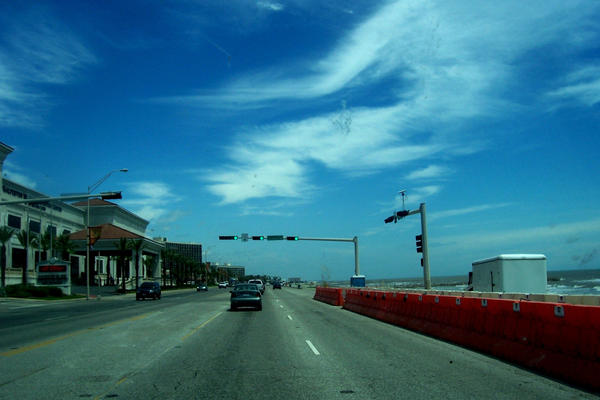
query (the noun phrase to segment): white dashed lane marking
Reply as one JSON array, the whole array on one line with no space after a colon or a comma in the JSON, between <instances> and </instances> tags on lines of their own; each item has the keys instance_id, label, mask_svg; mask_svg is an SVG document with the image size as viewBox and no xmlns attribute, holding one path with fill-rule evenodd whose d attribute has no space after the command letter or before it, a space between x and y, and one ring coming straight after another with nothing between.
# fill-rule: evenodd
<instances>
[{"instance_id":1,"label":"white dashed lane marking","mask_svg":"<svg viewBox=\"0 0 600 400\"><path fill-rule=\"evenodd\" d=\"M320 354L316 348L311 342L310 340L306 340L306 342L309 347L313 352L316 355L320 355Z\"/></svg>"}]
</instances>

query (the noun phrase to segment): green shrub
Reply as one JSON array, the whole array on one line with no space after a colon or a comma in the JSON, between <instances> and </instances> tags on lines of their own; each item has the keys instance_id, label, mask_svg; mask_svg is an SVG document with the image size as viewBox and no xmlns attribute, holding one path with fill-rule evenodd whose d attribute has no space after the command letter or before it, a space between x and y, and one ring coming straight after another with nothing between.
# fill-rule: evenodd
<instances>
[{"instance_id":1,"label":"green shrub","mask_svg":"<svg viewBox=\"0 0 600 400\"><path fill-rule=\"evenodd\" d=\"M64 297L61 289L57 287L42 287L31 285L16 284L18 285L10 285L6 286L6 295L10 297L18 297L22 298L33 297L37 298L54 297Z\"/></svg>"}]
</instances>

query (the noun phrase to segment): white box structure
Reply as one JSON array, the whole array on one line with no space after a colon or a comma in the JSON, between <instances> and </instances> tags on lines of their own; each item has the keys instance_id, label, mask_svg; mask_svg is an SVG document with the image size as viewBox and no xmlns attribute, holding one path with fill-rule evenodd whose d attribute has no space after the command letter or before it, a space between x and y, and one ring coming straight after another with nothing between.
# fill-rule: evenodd
<instances>
[{"instance_id":1,"label":"white box structure","mask_svg":"<svg viewBox=\"0 0 600 400\"><path fill-rule=\"evenodd\" d=\"M503 292L526 293L546 293L547 277L546 256L542 254L506 254L490 258L472 262L472 275L473 290L483 292Z\"/></svg>"}]
</instances>

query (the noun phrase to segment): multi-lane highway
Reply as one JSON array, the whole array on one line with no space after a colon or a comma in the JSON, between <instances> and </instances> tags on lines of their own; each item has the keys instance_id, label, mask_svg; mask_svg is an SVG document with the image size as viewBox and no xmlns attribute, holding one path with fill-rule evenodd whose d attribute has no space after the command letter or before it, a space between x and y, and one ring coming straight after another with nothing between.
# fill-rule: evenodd
<instances>
[{"instance_id":1,"label":"multi-lane highway","mask_svg":"<svg viewBox=\"0 0 600 400\"><path fill-rule=\"evenodd\" d=\"M131 295L92 301L49 302L13 299L0 301L0 399L7 399L269 399L429 399L436 398L453 399L476 398L536 399L597 398L592 394L563 384L493 358L312 300L314 290L285 288L281 291L268 288L264 296L262 311L229 311L229 291L210 288L208 292L183 291L163 292L163 300L137 302Z\"/></svg>"}]
</instances>

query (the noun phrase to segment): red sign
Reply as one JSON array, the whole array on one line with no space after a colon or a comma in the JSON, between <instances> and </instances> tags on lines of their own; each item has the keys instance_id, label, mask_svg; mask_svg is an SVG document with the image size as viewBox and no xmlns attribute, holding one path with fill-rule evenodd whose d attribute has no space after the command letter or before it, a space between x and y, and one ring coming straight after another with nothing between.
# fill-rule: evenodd
<instances>
[{"instance_id":1,"label":"red sign","mask_svg":"<svg viewBox=\"0 0 600 400\"><path fill-rule=\"evenodd\" d=\"M67 266L65 265L43 265L39 267L39 272L67 272Z\"/></svg>"}]
</instances>

